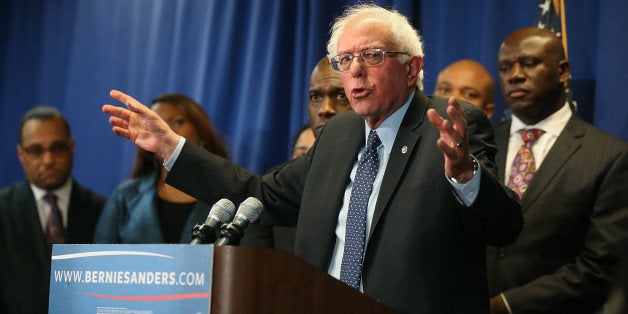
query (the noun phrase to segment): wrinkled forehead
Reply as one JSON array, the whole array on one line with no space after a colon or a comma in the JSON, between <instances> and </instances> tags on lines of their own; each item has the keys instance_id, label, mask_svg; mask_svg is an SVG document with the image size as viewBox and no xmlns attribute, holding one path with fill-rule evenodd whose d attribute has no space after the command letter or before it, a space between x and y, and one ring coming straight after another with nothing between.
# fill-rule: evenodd
<instances>
[{"instance_id":1,"label":"wrinkled forehead","mask_svg":"<svg viewBox=\"0 0 628 314\"><path fill-rule=\"evenodd\" d=\"M375 48L396 49L393 38L390 24L382 20L367 16L357 16L348 21L343 32L339 37L338 42L338 53L354 53L367 48Z\"/></svg>"}]
</instances>

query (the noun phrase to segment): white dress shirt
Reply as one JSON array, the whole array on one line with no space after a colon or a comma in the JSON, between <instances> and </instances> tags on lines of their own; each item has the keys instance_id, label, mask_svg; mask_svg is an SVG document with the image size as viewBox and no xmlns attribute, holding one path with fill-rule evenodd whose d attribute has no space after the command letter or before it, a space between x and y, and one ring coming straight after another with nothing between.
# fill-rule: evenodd
<instances>
[{"instance_id":1,"label":"white dress shirt","mask_svg":"<svg viewBox=\"0 0 628 314\"><path fill-rule=\"evenodd\" d=\"M533 125L527 125L513 114L512 117L508 147L504 179L504 184L508 184L509 177L512 171L512 164L520 148L524 143L518 131L525 129L539 129L546 132L536 140L532 145L532 152L534 157L536 170L538 170L547 154L564 128L571 117L572 112L567 102L561 109L560 109L541 121ZM500 294L509 313L513 313L504 294Z\"/></svg>"},{"instance_id":2,"label":"white dress shirt","mask_svg":"<svg viewBox=\"0 0 628 314\"><path fill-rule=\"evenodd\" d=\"M546 132L536 140L532 146L532 151L537 171L539 169L545 157L566 125L572 114L572 112L567 102L563 107L543 120L533 125L527 125L513 114L510 130L510 135L508 143L508 147L504 178L504 183L508 184L508 179L512 171L512 165L518 151L523 144L523 141L518 131L525 129L540 129Z\"/></svg>"},{"instance_id":3,"label":"white dress shirt","mask_svg":"<svg viewBox=\"0 0 628 314\"><path fill-rule=\"evenodd\" d=\"M49 217L51 209L51 206L43 199L46 194L53 193L58 197L57 204L62 215L63 220L63 224L67 229L69 207L70 197L72 189L72 180L70 177L64 185L57 189L52 191L48 191L40 188L31 183L30 185L35 197L40 221L43 230L46 230L47 221Z\"/></svg>"}]
</instances>

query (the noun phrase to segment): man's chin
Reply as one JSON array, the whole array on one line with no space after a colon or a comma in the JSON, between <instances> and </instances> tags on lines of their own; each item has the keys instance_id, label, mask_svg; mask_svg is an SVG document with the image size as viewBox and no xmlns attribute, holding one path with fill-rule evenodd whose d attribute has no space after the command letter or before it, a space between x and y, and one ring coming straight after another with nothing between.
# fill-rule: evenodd
<instances>
[{"instance_id":1,"label":"man's chin","mask_svg":"<svg viewBox=\"0 0 628 314\"><path fill-rule=\"evenodd\" d=\"M54 190L59 188L64 185L67 180L56 178L54 179L40 180L39 182L35 183L36 186L42 189L49 190Z\"/></svg>"},{"instance_id":2,"label":"man's chin","mask_svg":"<svg viewBox=\"0 0 628 314\"><path fill-rule=\"evenodd\" d=\"M46 184L44 185L36 185L40 188L44 190L49 191L55 190L61 187L63 185L61 184Z\"/></svg>"},{"instance_id":3,"label":"man's chin","mask_svg":"<svg viewBox=\"0 0 628 314\"><path fill-rule=\"evenodd\" d=\"M512 111L524 110L530 106L534 103L530 101L525 99L518 99L516 100L510 99L508 103L507 103L509 107Z\"/></svg>"}]
</instances>

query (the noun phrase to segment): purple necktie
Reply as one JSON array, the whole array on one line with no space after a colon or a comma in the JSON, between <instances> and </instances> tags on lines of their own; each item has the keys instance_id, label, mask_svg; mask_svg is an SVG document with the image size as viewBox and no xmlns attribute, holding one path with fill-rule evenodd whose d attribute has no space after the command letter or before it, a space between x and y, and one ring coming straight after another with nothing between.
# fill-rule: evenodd
<instances>
[{"instance_id":1,"label":"purple necktie","mask_svg":"<svg viewBox=\"0 0 628 314\"><path fill-rule=\"evenodd\" d=\"M521 197L527 189L536 171L536 166L534 157L532 151L532 145L539 137L545 133L543 130L537 129L530 129L526 130L522 130L518 132L522 138L524 143L519 149L513 162L512 169L507 185Z\"/></svg>"},{"instance_id":2,"label":"purple necktie","mask_svg":"<svg viewBox=\"0 0 628 314\"><path fill-rule=\"evenodd\" d=\"M52 254L52 244L60 244L65 242L65 231L64 231L62 215L57 203L58 198L55 194L49 193L44 196L44 199L50 207L50 213L46 225L46 236L49 253Z\"/></svg>"},{"instance_id":3,"label":"purple necktie","mask_svg":"<svg viewBox=\"0 0 628 314\"><path fill-rule=\"evenodd\" d=\"M371 130L368 137L365 151L359 162L350 198L346 226L345 243L340 274L340 280L357 290L360 286L366 237L367 210L370 196L373 188L373 183L378 171L379 161L377 152L377 148L381 143L376 131Z\"/></svg>"}]
</instances>

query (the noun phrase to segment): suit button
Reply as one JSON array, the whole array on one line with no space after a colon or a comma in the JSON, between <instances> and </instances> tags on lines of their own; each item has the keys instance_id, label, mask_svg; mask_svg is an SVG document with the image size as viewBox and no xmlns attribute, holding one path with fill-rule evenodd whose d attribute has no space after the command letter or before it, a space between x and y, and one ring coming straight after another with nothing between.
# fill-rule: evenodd
<instances>
[{"instance_id":1,"label":"suit button","mask_svg":"<svg viewBox=\"0 0 628 314\"><path fill-rule=\"evenodd\" d=\"M506 255L506 251L502 248L499 248L498 251L498 257L503 259L504 258L505 258L507 254Z\"/></svg>"}]
</instances>

